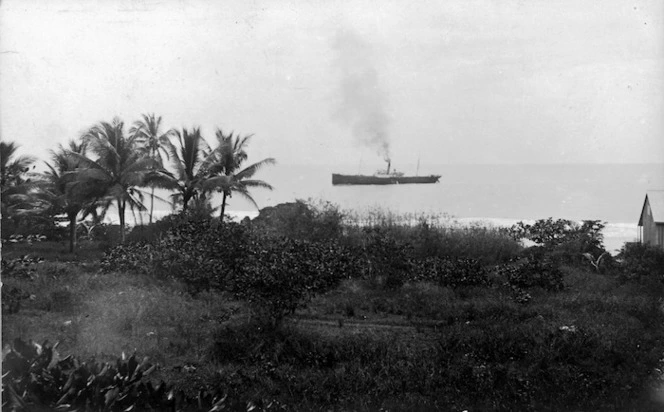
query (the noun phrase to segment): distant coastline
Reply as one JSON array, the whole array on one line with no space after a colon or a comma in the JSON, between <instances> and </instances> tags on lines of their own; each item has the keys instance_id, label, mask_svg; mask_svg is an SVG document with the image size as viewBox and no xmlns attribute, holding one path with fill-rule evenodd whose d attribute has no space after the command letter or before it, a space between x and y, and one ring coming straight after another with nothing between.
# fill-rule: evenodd
<instances>
[{"instance_id":1,"label":"distant coastline","mask_svg":"<svg viewBox=\"0 0 664 412\"><path fill-rule=\"evenodd\" d=\"M631 223L627 222L607 222L603 231L604 239L604 243L606 250L615 255L618 252L625 242L631 242L636 241L638 233L638 228L636 222ZM509 227L520 221L527 223L535 223L533 219L502 218L480 217L468 217L458 218L450 216L448 221L444 223L447 225L471 226L476 225L487 227ZM246 217L252 219L259 215L259 211L227 211L227 213L233 220L238 222L242 220ZM171 211L159 210L155 210L152 218L156 221L174 212ZM105 223L112 224L118 224L118 219L112 212L106 215ZM147 224L148 220L147 213L143 213L143 224ZM128 225L135 226L133 217L127 219ZM140 223L137 213L137 219L139 225ZM549 216L545 216L541 218L546 218Z\"/></svg>"}]
</instances>

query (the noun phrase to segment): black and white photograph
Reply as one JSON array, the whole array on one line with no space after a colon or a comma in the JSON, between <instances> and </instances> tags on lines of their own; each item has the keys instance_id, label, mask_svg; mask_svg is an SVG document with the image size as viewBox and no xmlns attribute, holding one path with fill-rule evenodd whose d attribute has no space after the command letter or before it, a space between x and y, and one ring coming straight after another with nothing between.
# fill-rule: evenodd
<instances>
[{"instance_id":1,"label":"black and white photograph","mask_svg":"<svg viewBox=\"0 0 664 412\"><path fill-rule=\"evenodd\" d=\"M225 0L0 0L1 316L3 411L386 411L618 411L655 412L664 410L664 2L657 0Z\"/></svg>"}]
</instances>

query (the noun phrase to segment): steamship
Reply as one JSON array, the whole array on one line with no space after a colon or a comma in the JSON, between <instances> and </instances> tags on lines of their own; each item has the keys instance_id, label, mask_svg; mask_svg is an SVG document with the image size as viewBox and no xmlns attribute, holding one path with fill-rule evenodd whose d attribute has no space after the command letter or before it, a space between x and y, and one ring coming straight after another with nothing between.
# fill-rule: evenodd
<instances>
[{"instance_id":1,"label":"steamship","mask_svg":"<svg viewBox=\"0 0 664 412\"><path fill-rule=\"evenodd\" d=\"M379 170L373 175L347 175L332 173L332 185L379 185L402 184L424 184L437 183L441 176L439 175L417 176L407 176L402 173L395 170L390 173L390 161L387 161L387 170Z\"/></svg>"}]
</instances>

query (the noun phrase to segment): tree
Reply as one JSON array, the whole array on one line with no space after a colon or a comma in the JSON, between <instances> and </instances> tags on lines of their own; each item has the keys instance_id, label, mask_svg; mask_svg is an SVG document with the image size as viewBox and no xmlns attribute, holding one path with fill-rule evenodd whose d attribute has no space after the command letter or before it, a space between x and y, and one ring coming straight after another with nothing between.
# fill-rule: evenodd
<instances>
[{"instance_id":1,"label":"tree","mask_svg":"<svg viewBox=\"0 0 664 412\"><path fill-rule=\"evenodd\" d=\"M67 149L60 144L57 151L51 151L51 163L46 163L48 170L42 174L39 184L39 191L37 195L41 203L51 210L52 215L63 213L67 216L69 223L70 252L74 251L76 247L77 218L80 212L91 212L96 206L96 201L104 196L104 188L91 181L77 181L77 176L83 165L79 157L85 155L85 146L72 140ZM71 152L77 155L72 157Z\"/></svg>"},{"instance_id":2,"label":"tree","mask_svg":"<svg viewBox=\"0 0 664 412\"><path fill-rule=\"evenodd\" d=\"M243 163L249 158L246 149L251 135L241 138L232 134L224 135L221 129L217 129L216 134L218 144L214 151L208 159L205 166L210 176L202 183L203 190L217 190L222 192L222 199L220 216L223 220L227 200L233 193L237 193L246 198L258 209L258 205L248 191L257 187L273 190L272 186L261 180L252 179L256 172L265 166L276 164L275 158L267 158L243 168Z\"/></svg>"},{"instance_id":3,"label":"tree","mask_svg":"<svg viewBox=\"0 0 664 412\"><path fill-rule=\"evenodd\" d=\"M146 179L149 172L155 168L155 161L145 155L143 151L138 150L135 136L125 137L124 132L124 123L116 117L111 123L101 122L85 132L82 138L88 151L95 155L94 159L73 152L69 154L81 162L77 175L78 184L93 184L103 188L106 200L104 207L108 208L113 201L117 206L121 230L121 242L125 242L125 212L128 205L131 210L147 210L142 202L143 192L136 188L146 185Z\"/></svg>"},{"instance_id":4,"label":"tree","mask_svg":"<svg viewBox=\"0 0 664 412\"><path fill-rule=\"evenodd\" d=\"M3 217L12 217L24 214L29 213L31 208L31 198L30 193L32 186L28 173L36 159L31 156L17 156L16 153L19 146L12 142L0 142L0 162L1 212Z\"/></svg>"},{"instance_id":5,"label":"tree","mask_svg":"<svg viewBox=\"0 0 664 412\"><path fill-rule=\"evenodd\" d=\"M182 132L175 132L178 146L172 145L168 147L172 165L175 170L175 175L164 170L157 172L153 178L154 183L177 192L172 196L174 203L181 202L183 206L183 211L187 211L190 199L198 199L205 196L201 189L201 183L207 176L207 171L204 166L206 164L206 160L210 155L210 147L200 133L200 128L194 128L190 131L183 127Z\"/></svg>"},{"instance_id":6,"label":"tree","mask_svg":"<svg viewBox=\"0 0 664 412\"><path fill-rule=\"evenodd\" d=\"M176 135L175 129L170 129L162 134L160 129L162 118L154 116L156 114L143 114L141 120L135 122L133 126L130 130L130 133L136 140L137 145L145 150L148 156L156 162L156 168L153 172L159 169L163 169L164 165L162 154L168 159L169 157L169 149L171 146L170 137ZM148 184L151 188L150 199L149 223L151 224L153 219L154 197L155 188L159 183L156 181L152 181L148 175Z\"/></svg>"}]
</instances>

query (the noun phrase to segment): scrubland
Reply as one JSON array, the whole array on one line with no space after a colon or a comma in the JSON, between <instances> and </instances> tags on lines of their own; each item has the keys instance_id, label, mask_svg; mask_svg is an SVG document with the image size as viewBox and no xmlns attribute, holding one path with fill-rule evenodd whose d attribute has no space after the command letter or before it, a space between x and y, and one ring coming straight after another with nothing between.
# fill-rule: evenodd
<instances>
[{"instance_id":1,"label":"scrubland","mask_svg":"<svg viewBox=\"0 0 664 412\"><path fill-rule=\"evenodd\" d=\"M110 239L83 240L77 253L66 253L67 244L55 241L5 243L3 250L3 370L3 402L7 408L33 410L54 408L57 403L65 410L120 410L133 409L230 410L582 410L656 411L664 407L659 401L660 370L664 349L664 275L663 253L640 245L626 245L617 258L602 254L601 221L576 226L549 219L507 230L481 227L451 228L425 215L406 224L390 214L376 212L368 225L332 206L298 202L264 210L254 222L221 223L202 216L172 217L132 232L123 246ZM116 367L118 376L135 375L122 381L110 379L92 392L90 383L103 381L106 371L93 365ZM17 339L38 343L42 348L32 354ZM48 362L35 362L55 345L59 342ZM517 240L534 240L537 246L525 249ZM74 390L79 375L94 376ZM133 353L146 364L126 359ZM168 390L156 391L161 381Z\"/></svg>"}]
</instances>

